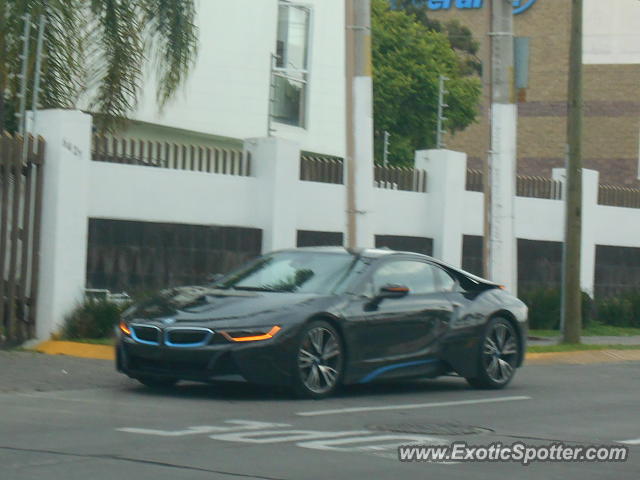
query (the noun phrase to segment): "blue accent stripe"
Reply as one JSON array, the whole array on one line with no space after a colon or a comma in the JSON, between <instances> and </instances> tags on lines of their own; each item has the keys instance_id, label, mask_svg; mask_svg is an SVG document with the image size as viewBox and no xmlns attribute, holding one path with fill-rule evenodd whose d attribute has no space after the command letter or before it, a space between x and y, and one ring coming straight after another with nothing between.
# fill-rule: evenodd
<instances>
[{"instance_id":1,"label":"blue accent stripe","mask_svg":"<svg viewBox=\"0 0 640 480\"><path fill-rule=\"evenodd\" d=\"M135 326L132 325L130 328L131 328L131 337L137 342L146 345L159 346L159 341L151 341L140 339L137 335L135 331ZM160 331L158 328L158 339L160 336Z\"/></svg>"},{"instance_id":2,"label":"blue accent stripe","mask_svg":"<svg viewBox=\"0 0 640 480\"><path fill-rule=\"evenodd\" d=\"M414 361L396 364L390 365L383 367L378 368L361 379L358 383L367 383L373 380L380 375L389 371L401 368L407 367L427 364L441 361L437 359L430 359L428 360L424 360Z\"/></svg>"}]
</instances>

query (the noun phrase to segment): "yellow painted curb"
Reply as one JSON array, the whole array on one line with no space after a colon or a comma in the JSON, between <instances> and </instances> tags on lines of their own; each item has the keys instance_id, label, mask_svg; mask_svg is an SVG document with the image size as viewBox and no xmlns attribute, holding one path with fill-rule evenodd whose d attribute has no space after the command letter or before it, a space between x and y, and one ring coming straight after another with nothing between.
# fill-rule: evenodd
<instances>
[{"instance_id":1,"label":"yellow painted curb","mask_svg":"<svg viewBox=\"0 0 640 480\"><path fill-rule=\"evenodd\" d=\"M538 353L527 353L525 360L525 364L535 365L552 364L581 364L610 363L632 361L640 361L640 350L586 350L584 351L560 352Z\"/></svg>"},{"instance_id":2,"label":"yellow painted curb","mask_svg":"<svg viewBox=\"0 0 640 480\"><path fill-rule=\"evenodd\" d=\"M524 364L534 365L557 364L580 364L609 363L631 361L640 361L640 350L589 350L585 351L560 352L538 353L527 353ZM53 355L62 355L85 358L111 360L115 360L115 350L113 346L105 345L98 345L66 341L52 341L43 342L31 349L41 353Z\"/></svg>"},{"instance_id":3,"label":"yellow painted curb","mask_svg":"<svg viewBox=\"0 0 640 480\"><path fill-rule=\"evenodd\" d=\"M98 345L83 343L64 341L46 341L32 348L32 349L38 352L53 355L63 355L76 357L109 360L115 360L115 350L113 346L105 345Z\"/></svg>"}]
</instances>

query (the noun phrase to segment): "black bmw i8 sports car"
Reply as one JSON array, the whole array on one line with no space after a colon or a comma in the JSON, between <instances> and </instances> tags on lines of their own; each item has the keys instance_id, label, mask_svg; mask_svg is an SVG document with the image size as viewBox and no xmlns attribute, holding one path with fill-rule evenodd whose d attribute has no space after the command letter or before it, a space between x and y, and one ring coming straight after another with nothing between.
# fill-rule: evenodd
<instances>
[{"instance_id":1,"label":"black bmw i8 sports car","mask_svg":"<svg viewBox=\"0 0 640 480\"><path fill-rule=\"evenodd\" d=\"M163 291L154 299L130 308L123 315L118 330L117 369L148 386L171 386L180 380L211 381L239 376L251 383L290 386L299 396L317 398L331 395L340 385L403 378L431 378L446 374L459 374L473 386L481 388L502 388L508 384L523 361L526 344L527 306L498 285L419 254L376 249L347 250L338 246L284 250L262 256L207 286L177 288Z\"/></svg>"}]
</instances>

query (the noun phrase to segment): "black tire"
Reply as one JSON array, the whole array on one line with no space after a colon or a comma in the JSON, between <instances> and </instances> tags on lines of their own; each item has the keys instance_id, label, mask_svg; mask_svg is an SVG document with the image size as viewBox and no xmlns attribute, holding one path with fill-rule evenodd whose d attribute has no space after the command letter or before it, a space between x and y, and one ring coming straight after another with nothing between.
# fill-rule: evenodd
<instances>
[{"instance_id":1,"label":"black tire","mask_svg":"<svg viewBox=\"0 0 640 480\"><path fill-rule=\"evenodd\" d=\"M179 379L161 377L149 376L144 376L135 378L141 383L146 386L150 388L157 389L167 389L172 387L176 385Z\"/></svg>"},{"instance_id":2,"label":"black tire","mask_svg":"<svg viewBox=\"0 0 640 480\"><path fill-rule=\"evenodd\" d=\"M504 318L497 317L490 320L485 329L478 354L478 376L471 378L466 378L467 382L473 387L481 389L501 389L508 385L514 377L520 353L520 345L516 331L512 324Z\"/></svg>"},{"instance_id":3,"label":"black tire","mask_svg":"<svg viewBox=\"0 0 640 480\"><path fill-rule=\"evenodd\" d=\"M320 399L332 395L341 385L344 372L345 357L343 340L335 328L328 322L321 320L314 320L305 325L299 336L291 367L293 374L293 390L297 397L302 398Z\"/></svg>"}]
</instances>

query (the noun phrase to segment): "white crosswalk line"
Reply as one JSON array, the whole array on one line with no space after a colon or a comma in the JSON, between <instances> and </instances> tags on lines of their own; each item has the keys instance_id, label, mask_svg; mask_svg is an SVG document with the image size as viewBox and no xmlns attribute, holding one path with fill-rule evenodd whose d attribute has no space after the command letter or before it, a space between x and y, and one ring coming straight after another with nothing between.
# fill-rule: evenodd
<instances>
[{"instance_id":1,"label":"white crosswalk line","mask_svg":"<svg viewBox=\"0 0 640 480\"><path fill-rule=\"evenodd\" d=\"M403 410L438 407L455 406L489 403L528 400L532 398L528 396L513 396L509 397L503 397L482 399L442 402L437 402L418 404L405 404L378 406L362 407L353 407L340 409L320 410L314 411L298 412L297 415L302 416L314 416L350 413L395 410Z\"/></svg>"}]
</instances>

